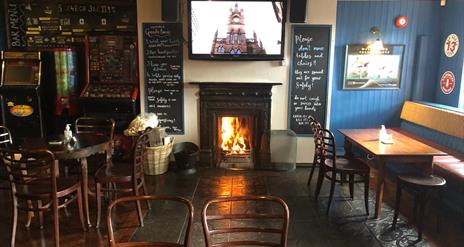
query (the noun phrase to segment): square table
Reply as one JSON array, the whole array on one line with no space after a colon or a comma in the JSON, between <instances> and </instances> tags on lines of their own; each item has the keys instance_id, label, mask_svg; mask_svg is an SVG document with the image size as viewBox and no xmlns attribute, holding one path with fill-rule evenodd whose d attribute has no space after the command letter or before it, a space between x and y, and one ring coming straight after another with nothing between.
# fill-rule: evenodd
<instances>
[{"instance_id":1,"label":"square table","mask_svg":"<svg viewBox=\"0 0 464 247\"><path fill-rule=\"evenodd\" d=\"M353 154L351 149L353 145L357 146L368 154L368 159L373 160L373 168L378 170L376 190L375 219L379 217L383 199L383 194L385 174L385 164L390 162L397 163L411 163L421 168L424 174L432 174L433 164L433 156L444 155L447 154L435 148L425 144L415 139L410 135L398 129L388 129L387 132L393 135L393 143L389 144L385 144L379 141L379 129L339 129L338 131L345 136L344 146L347 157L352 157Z\"/></svg>"}]
</instances>

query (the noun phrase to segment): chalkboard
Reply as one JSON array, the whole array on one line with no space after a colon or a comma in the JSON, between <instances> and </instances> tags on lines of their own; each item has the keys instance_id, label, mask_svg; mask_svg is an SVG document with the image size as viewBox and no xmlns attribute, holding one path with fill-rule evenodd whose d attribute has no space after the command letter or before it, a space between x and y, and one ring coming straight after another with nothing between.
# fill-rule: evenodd
<instances>
[{"instance_id":1,"label":"chalkboard","mask_svg":"<svg viewBox=\"0 0 464 247\"><path fill-rule=\"evenodd\" d=\"M136 0L92 0L85 1L79 0L57 0L41 1L19 0L6 0L5 5L7 36L7 45L9 49L23 49L28 48L32 49L66 47L70 47L77 43L83 42L85 32L94 31L136 31Z\"/></svg>"},{"instance_id":2,"label":"chalkboard","mask_svg":"<svg viewBox=\"0 0 464 247\"><path fill-rule=\"evenodd\" d=\"M145 112L155 113L158 117L160 127L166 127L166 132L173 134L184 134L183 107L183 48L182 27L182 23L143 23L143 33L145 80Z\"/></svg>"},{"instance_id":3,"label":"chalkboard","mask_svg":"<svg viewBox=\"0 0 464 247\"><path fill-rule=\"evenodd\" d=\"M288 116L288 127L298 135L312 135L309 123L309 116L312 116L323 125L325 125L327 88L331 33L331 26L311 25L292 25L292 43L290 75L289 105Z\"/></svg>"}]
</instances>

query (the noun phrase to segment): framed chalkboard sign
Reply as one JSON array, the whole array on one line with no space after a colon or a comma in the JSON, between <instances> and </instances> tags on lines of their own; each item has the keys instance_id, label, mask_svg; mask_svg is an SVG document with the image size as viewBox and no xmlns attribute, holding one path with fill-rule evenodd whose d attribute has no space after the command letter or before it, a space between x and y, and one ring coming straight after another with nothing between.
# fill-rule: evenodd
<instances>
[{"instance_id":1,"label":"framed chalkboard sign","mask_svg":"<svg viewBox=\"0 0 464 247\"><path fill-rule=\"evenodd\" d=\"M160 127L166 127L166 132L172 134L184 134L183 93L183 48L182 27L182 23L143 23L143 42L145 82L145 112L155 113L158 117Z\"/></svg>"},{"instance_id":2,"label":"framed chalkboard sign","mask_svg":"<svg viewBox=\"0 0 464 247\"><path fill-rule=\"evenodd\" d=\"M293 25L292 29L290 81L289 97L288 124L290 129L300 136L308 136L312 135L311 129L309 123L309 116L312 116L325 127L327 88L330 50L331 32L331 26L325 25Z\"/></svg>"},{"instance_id":3,"label":"framed chalkboard sign","mask_svg":"<svg viewBox=\"0 0 464 247\"><path fill-rule=\"evenodd\" d=\"M126 31L135 32L137 25L137 20L136 16L137 10L135 0L101 0L97 1L65 0L31 1L29 0L4 0L7 41L7 47L10 49L43 49L65 47L71 47L76 44L84 42L84 34L90 32Z\"/></svg>"}]
</instances>

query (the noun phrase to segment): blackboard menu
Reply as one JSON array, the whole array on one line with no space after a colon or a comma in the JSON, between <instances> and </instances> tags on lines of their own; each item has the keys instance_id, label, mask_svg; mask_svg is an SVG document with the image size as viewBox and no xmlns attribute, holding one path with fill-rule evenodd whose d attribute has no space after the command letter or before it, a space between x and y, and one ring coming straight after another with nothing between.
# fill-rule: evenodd
<instances>
[{"instance_id":1,"label":"blackboard menu","mask_svg":"<svg viewBox=\"0 0 464 247\"><path fill-rule=\"evenodd\" d=\"M6 0L5 5L7 36L7 45L9 49L42 48L46 48L69 47L76 43L83 42L85 32L94 31L136 31L136 0L95 0L91 1L73 0L55 0L41 1L19 0Z\"/></svg>"},{"instance_id":2,"label":"blackboard menu","mask_svg":"<svg viewBox=\"0 0 464 247\"><path fill-rule=\"evenodd\" d=\"M325 125L327 88L330 40L331 32L331 26L309 25L292 25L292 44L290 78L288 127L298 135L308 135L312 134L309 122L309 116L312 116L323 125Z\"/></svg>"},{"instance_id":3,"label":"blackboard menu","mask_svg":"<svg viewBox=\"0 0 464 247\"><path fill-rule=\"evenodd\" d=\"M182 23L143 23L143 41L145 77L145 112L155 113L158 117L160 127L166 127L166 132L173 134L184 134L183 107L183 48L182 27Z\"/></svg>"}]
</instances>

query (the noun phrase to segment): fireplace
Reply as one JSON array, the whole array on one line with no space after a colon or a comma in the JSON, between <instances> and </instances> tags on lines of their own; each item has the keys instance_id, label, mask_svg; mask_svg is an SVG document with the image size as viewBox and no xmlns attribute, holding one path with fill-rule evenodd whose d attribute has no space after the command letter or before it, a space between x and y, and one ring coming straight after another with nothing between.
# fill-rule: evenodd
<instances>
[{"instance_id":1,"label":"fireplace","mask_svg":"<svg viewBox=\"0 0 464 247\"><path fill-rule=\"evenodd\" d=\"M237 168L259 168L264 169L269 162L270 157L269 150L269 141L272 87L282 83L216 83L210 82L206 83L200 82L198 83L200 90L200 164L212 167Z\"/></svg>"},{"instance_id":2,"label":"fireplace","mask_svg":"<svg viewBox=\"0 0 464 247\"><path fill-rule=\"evenodd\" d=\"M217 134L218 138L217 139L218 149L217 166L224 168L254 168L253 157L253 137L254 129L253 131L254 116L240 115L235 116L219 116L218 123Z\"/></svg>"}]
</instances>

